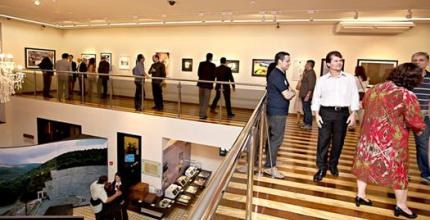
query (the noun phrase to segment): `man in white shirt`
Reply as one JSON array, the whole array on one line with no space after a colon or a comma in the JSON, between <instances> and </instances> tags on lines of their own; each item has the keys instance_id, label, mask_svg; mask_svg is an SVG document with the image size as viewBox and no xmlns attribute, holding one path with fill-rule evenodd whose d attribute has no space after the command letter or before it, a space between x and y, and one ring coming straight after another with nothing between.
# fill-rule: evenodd
<instances>
[{"instance_id":1,"label":"man in white shirt","mask_svg":"<svg viewBox=\"0 0 430 220\"><path fill-rule=\"evenodd\" d=\"M98 180L92 183L90 187L91 197L90 204L95 214L96 220L102 220L106 219L105 212L103 209L103 204L109 203L113 201L122 194L122 192L118 190L115 193L115 194L109 197L108 198L107 193L104 187L108 180L107 176L100 176Z\"/></svg>"},{"instance_id":2,"label":"man in white shirt","mask_svg":"<svg viewBox=\"0 0 430 220\"><path fill-rule=\"evenodd\" d=\"M325 176L328 168L332 175L336 177L340 174L337 168L339 158L342 150L348 125L351 127L355 125L355 113L359 108L359 98L358 91L354 77L350 74L342 73L343 64L341 52L333 51L327 54L326 59L326 63L329 69L329 73L323 76L318 79L315 87L312 104L312 109L315 113L316 121L319 128L317 150L316 163L319 170L314 176L314 181L319 183ZM332 145L329 158L328 160L329 143Z\"/></svg>"}]
</instances>

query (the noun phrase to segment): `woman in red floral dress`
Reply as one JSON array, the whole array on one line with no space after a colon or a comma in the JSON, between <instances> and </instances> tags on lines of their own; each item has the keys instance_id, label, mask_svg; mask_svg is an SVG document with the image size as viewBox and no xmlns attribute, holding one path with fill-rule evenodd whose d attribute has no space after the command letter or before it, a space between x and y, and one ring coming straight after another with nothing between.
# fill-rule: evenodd
<instances>
[{"instance_id":1,"label":"woman in red floral dress","mask_svg":"<svg viewBox=\"0 0 430 220\"><path fill-rule=\"evenodd\" d=\"M421 132L425 127L417 98L411 90L422 81L421 71L415 64L409 63L405 63L392 70L386 82L377 85L368 91L366 93L362 103L365 112L361 129L361 133L360 140L357 147L352 172L357 178L358 191L356 199L356 205L372 205L371 201L366 198L365 190L368 183L376 184L393 188L395 192L397 203L394 212L396 216L402 215L409 218L415 218L416 214L411 211L407 206L408 167L409 161L408 144L409 128L417 132Z\"/></svg>"}]
</instances>

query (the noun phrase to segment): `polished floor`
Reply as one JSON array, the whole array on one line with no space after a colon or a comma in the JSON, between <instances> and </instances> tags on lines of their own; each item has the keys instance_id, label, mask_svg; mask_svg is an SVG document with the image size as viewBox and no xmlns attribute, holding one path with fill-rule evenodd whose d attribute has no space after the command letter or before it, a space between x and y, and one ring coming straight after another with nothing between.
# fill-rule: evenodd
<instances>
[{"instance_id":1,"label":"polished floor","mask_svg":"<svg viewBox=\"0 0 430 220\"><path fill-rule=\"evenodd\" d=\"M81 97L76 93L71 100L63 100L61 101L67 104L84 105L86 106L131 112L147 114L166 117L179 118L187 120L191 120L212 123L217 123L236 126L244 126L249 119L252 113L253 109L234 108L234 100L232 100L233 109L232 110L235 116L231 118L228 118L225 108L222 109L222 114L219 114L219 106L216 110L217 114L212 113L208 110L207 119L199 119L199 108L198 104L185 103L181 103L180 108L178 106L178 102L170 101L164 101L164 109L160 111L152 110L153 100L147 98L144 102L142 111L136 111L134 108L134 102L133 97L117 96L113 96L111 101L110 98L105 99L101 99L94 95L91 98L87 97L83 103ZM50 93L55 97L51 98L44 98L40 91L35 95L31 93L18 94L18 96L54 102L59 102L54 91ZM257 105L259 97L255 97L255 105ZM219 103L224 100L222 97Z\"/></svg>"},{"instance_id":2,"label":"polished floor","mask_svg":"<svg viewBox=\"0 0 430 220\"><path fill-rule=\"evenodd\" d=\"M255 176L253 192L253 219L367 219L400 219L393 216L395 202L393 191L388 188L373 185L369 185L367 190L368 198L374 202L374 206L362 206L357 208L353 202L356 195L356 179L350 172L353 156L359 133L358 131L348 132L339 165L340 176L334 179L329 172L322 182L318 183L313 182L313 175L316 171L315 156L318 130L315 124L312 131L303 131L296 124L296 117L288 117L287 126L284 137L284 141L278 155L278 167L287 177L281 180L265 176ZM247 175L236 172L228 186L218 207L216 219L245 219L245 199ZM416 152L412 137L409 142L410 164L409 204L410 208L418 214L418 219L430 219L430 186L420 180L419 173L416 162Z\"/></svg>"}]
</instances>

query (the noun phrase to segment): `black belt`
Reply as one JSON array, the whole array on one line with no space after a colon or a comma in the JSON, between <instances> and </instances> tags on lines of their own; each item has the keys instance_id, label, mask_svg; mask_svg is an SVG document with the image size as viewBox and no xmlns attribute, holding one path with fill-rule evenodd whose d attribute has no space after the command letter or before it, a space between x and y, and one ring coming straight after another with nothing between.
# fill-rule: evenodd
<instances>
[{"instance_id":1,"label":"black belt","mask_svg":"<svg viewBox=\"0 0 430 220\"><path fill-rule=\"evenodd\" d=\"M333 106L321 106L321 109L331 110L338 111L343 111L348 110L349 112L349 107Z\"/></svg>"}]
</instances>

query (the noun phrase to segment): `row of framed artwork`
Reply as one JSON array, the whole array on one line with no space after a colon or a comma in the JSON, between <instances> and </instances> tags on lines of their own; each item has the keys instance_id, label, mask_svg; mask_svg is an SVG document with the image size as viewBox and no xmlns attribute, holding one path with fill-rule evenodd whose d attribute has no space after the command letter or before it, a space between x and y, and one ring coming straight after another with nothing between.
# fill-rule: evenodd
<instances>
[{"instance_id":1,"label":"row of framed artwork","mask_svg":"<svg viewBox=\"0 0 430 220\"><path fill-rule=\"evenodd\" d=\"M370 84L375 84L384 81L388 75L391 69L392 69L398 65L398 61L396 60L363 59L357 59L357 66L362 66L365 68L366 72L370 79ZM25 48L25 52L26 68L30 69L34 68L37 69L38 65L45 56L51 57L51 60L56 60L55 50L32 48ZM266 77L268 67L273 61L273 59L252 59L252 76L259 77ZM120 56L118 68L121 70L129 70L131 65L129 56ZM193 72L193 58L182 58L182 71L187 72ZM164 63L168 71L170 54L167 52L157 52L156 54L160 57L160 61ZM231 68L233 73L239 73L240 61L238 60L227 60L227 65ZM328 74L328 70L325 59L321 59L321 64L320 75ZM102 52L99 57L103 57L112 65L112 53ZM81 53L81 58L86 58L88 61L91 57L96 59L96 54ZM343 64L345 65L345 60L343 60ZM303 61L300 65L303 65Z\"/></svg>"},{"instance_id":2,"label":"row of framed artwork","mask_svg":"<svg viewBox=\"0 0 430 220\"><path fill-rule=\"evenodd\" d=\"M39 69L38 65L44 57L49 57L55 63L56 57L56 51L51 49L30 48L26 47L25 50L25 67L28 69ZM121 70L129 70L131 67L130 56L119 56L119 60L118 67ZM157 52L156 54L160 57L160 61L164 63L167 70L169 62L169 52ZM105 52L100 53L100 58L105 58L108 63L112 65L112 53ZM97 64L97 55L90 53L82 53L80 58L84 58L88 60L92 58L96 59Z\"/></svg>"}]
</instances>

